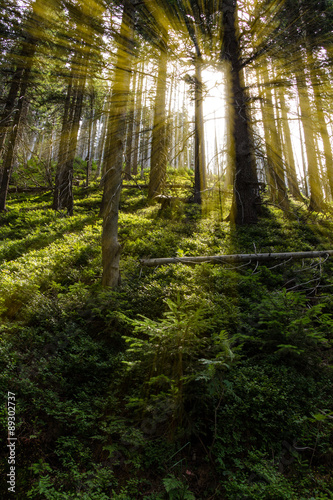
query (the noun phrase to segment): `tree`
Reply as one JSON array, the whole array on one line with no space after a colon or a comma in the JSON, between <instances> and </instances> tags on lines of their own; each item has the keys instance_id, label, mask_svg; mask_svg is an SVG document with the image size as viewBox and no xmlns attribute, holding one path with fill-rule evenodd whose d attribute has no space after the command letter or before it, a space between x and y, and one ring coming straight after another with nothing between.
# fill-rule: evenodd
<instances>
[{"instance_id":1,"label":"tree","mask_svg":"<svg viewBox=\"0 0 333 500\"><path fill-rule=\"evenodd\" d=\"M100 3L93 4L82 2L76 5L68 4L70 16L69 25L72 36L69 44L68 59L71 64L70 73L68 77L67 94L64 106L59 154L59 159L57 167L53 200L53 205L54 210L66 209L69 216L73 214L73 196L72 187L74 163L78 141L78 136L86 89L87 81L92 79L96 65L93 60L99 56L99 49L95 49L95 44L99 45L103 31L101 23L104 6Z\"/></svg>"},{"instance_id":2,"label":"tree","mask_svg":"<svg viewBox=\"0 0 333 500\"><path fill-rule=\"evenodd\" d=\"M133 56L134 20L135 10L132 0L125 0L124 2L118 47L117 51L108 127L105 160L105 168L103 196L101 211L103 218L102 247L102 263L103 267L102 286L116 287L120 281L120 271L119 267L120 255L120 245L118 239L118 217L122 178L123 156L126 133L126 116L128 100L130 89L130 80Z\"/></svg>"},{"instance_id":3,"label":"tree","mask_svg":"<svg viewBox=\"0 0 333 500\"><path fill-rule=\"evenodd\" d=\"M148 191L148 199L152 200L158 195L162 193L164 186L166 177L167 157L166 145L167 135L166 110L167 66L168 59L167 40L167 34L165 34L164 39L161 39L160 55L159 56L157 81L156 92L154 107L154 119L152 135L151 164Z\"/></svg>"},{"instance_id":4,"label":"tree","mask_svg":"<svg viewBox=\"0 0 333 500\"><path fill-rule=\"evenodd\" d=\"M234 121L232 129L232 133L235 151L235 170L232 207L229 219L237 224L257 223L261 203L254 152L250 129L250 125L247 106L247 100L242 79L242 66L240 56L240 50L236 27L236 0L224 0L222 8L223 14L223 44L220 55L220 59L228 64L230 69L231 87L230 91L231 95L231 105L233 109L233 115Z\"/></svg>"},{"instance_id":5,"label":"tree","mask_svg":"<svg viewBox=\"0 0 333 500\"><path fill-rule=\"evenodd\" d=\"M27 15L24 26L24 34L16 69L14 71L3 114L3 130L1 136L0 151L2 148L3 160L0 190L0 211L5 210L9 184L11 176L16 146L21 120L25 109L26 95L30 82L31 73L34 62L34 58L37 48L38 40L35 34L37 25L42 25L39 13L42 7L43 0L36 0L32 5L30 10ZM7 148L5 146L6 138L8 138ZM13 119L10 118L13 113Z\"/></svg>"}]
</instances>

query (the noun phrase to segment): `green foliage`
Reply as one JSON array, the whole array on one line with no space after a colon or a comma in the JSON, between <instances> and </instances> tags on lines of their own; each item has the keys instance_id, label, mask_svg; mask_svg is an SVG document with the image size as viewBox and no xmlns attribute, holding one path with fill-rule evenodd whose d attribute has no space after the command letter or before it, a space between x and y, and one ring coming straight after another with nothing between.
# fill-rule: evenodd
<instances>
[{"instance_id":1,"label":"green foliage","mask_svg":"<svg viewBox=\"0 0 333 500\"><path fill-rule=\"evenodd\" d=\"M168 494L170 500L195 500L195 496L188 490L188 486L182 481L174 476L175 475L171 475L163 479L163 483Z\"/></svg>"},{"instance_id":2,"label":"green foliage","mask_svg":"<svg viewBox=\"0 0 333 500\"><path fill-rule=\"evenodd\" d=\"M297 292L282 291L274 292L265 295L261 302L252 309L251 327L248 334L239 337L254 344L266 353L274 353L286 362L294 362L300 364L304 367L305 362L312 366L320 361L320 349L330 349L332 342L332 335L333 319L331 314L322 313L326 303L310 303L304 294Z\"/></svg>"},{"instance_id":3,"label":"green foliage","mask_svg":"<svg viewBox=\"0 0 333 500\"><path fill-rule=\"evenodd\" d=\"M183 416L183 407L186 396L186 387L196 379L211 379L217 369L228 367L227 363L234 358L224 331L219 334L209 334L212 327L207 316L207 311L203 308L192 309L191 304L182 303L179 294L176 303L169 299L165 301L170 311L163 313L163 318L157 321L144 317L139 320L131 320L130 322L134 327L135 337L124 337L129 346L127 353L129 360L124 361L130 369L139 368L139 373L148 374L146 396L152 395L160 401L161 396L169 401L170 408L174 419L180 422ZM209 356L209 360L201 357L205 355Z\"/></svg>"},{"instance_id":4,"label":"green foliage","mask_svg":"<svg viewBox=\"0 0 333 500\"><path fill-rule=\"evenodd\" d=\"M140 256L173 256L243 252L266 251L311 249L313 244L329 248L332 223L320 217L312 218L299 206L286 218L277 209L269 210L256 227L236 229L218 219L214 206L193 212L187 204L177 220L158 217L158 206L145 206L145 193L131 188L124 189L120 219L120 237L122 245L122 285L116 290L102 290L99 284L101 274L100 243L101 221L97 218L101 194L97 187L75 188L75 216L50 211L50 193L11 195L8 212L0 214L1 394L9 390L17 392L17 428L22 446L18 447L20 471L18 498L159 500L167 498L241 498L330 499L331 466L333 458L332 387L332 263L315 260L311 263L291 262L281 265L213 266L205 263L199 266L161 266L154 270L140 267ZM6 435L6 413L3 408L0 418L1 431ZM0 466L3 476L8 472L4 454ZM3 485L0 494L7 497Z\"/></svg>"}]
</instances>

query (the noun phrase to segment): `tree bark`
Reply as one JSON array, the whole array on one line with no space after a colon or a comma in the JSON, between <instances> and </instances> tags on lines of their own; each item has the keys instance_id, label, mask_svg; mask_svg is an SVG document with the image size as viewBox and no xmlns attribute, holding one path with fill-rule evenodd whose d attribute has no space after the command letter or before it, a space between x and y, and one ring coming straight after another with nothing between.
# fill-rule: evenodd
<instances>
[{"instance_id":1,"label":"tree bark","mask_svg":"<svg viewBox=\"0 0 333 500\"><path fill-rule=\"evenodd\" d=\"M166 135L167 131L166 120L166 91L167 69L167 61L168 61L166 40L162 40L159 60L157 81L156 94L154 106L154 120L152 136L151 155L151 164L149 180L148 195L148 199L152 200L157 196L162 193L166 178L167 157L166 150Z\"/></svg>"},{"instance_id":2,"label":"tree bark","mask_svg":"<svg viewBox=\"0 0 333 500\"><path fill-rule=\"evenodd\" d=\"M127 134L126 143L125 164L124 175L125 179L131 179L132 170L133 148L134 140L133 136L135 115L135 97L137 76L137 72L135 71L133 76L132 89L130 93L128 115L128 119Z\"/></svg>"},{"instance_id":3,"label":"tree bark","mask_svg":"<svg viewBox=\"0 0 333 500\"><path fill-rule=\"evenodd\" d=\"M104 179L104 187L101 211L103 218L102 247L102 262L103 268L102 283L103 287L116 287L120 282L120 271L119 267L120 257L120 245L118 239L118 217L122 178L123 155L126 132L126 115L130 84L130 78L131 74L134 27L134 8L130 0L125 0L124 5L120 33L120 41L117 52L115 74L109 119L105 161L106 171Z\"/></svg>"},{"instance_id":4,"label":"tree bark","mask_svg":"<svg viewBox=\"0 0 333 500\"><path fill-rule=\"evenodd\" d=\"M287 112L287 107L284 95L284 89L280 88L278 92L278 98L280 105L281 109L282 127L284 139L283 146L286 159L287 167L287 178L288 186L291 196L298 200L302 199L297 180L296 168L292 144L289 124Z\"/></svg>"},{"instance_id":5,"label":"tree bark","mask_svg":"<svg viewBox=\"0 0 333 500\"><path fill-rule=\"evenodd\" d=\"M141 120L142 112L142 99L144 71L144 63L142 63L142 72L138 78L138 83L136 95L135 109L134 120L134 142L133 153L132 174L135 176L138 172L139 145L140 137Z\"/></svg>"},{"instance_id":6,"label":"tree bark","mask_svg":"<svg viewBox=\"0 0 333 500\"><path fill-rule=\"evenodd\" d=\"M333 199L333 154L332 147L329 136L328 131L327 125L325 120L324 105L323 100L321 96L320 83L317 73L311 65L310 72L311 82L313 87L315 104L317 122L319 129L320 136L323 144L326 170L330 191L331 196Z\"/></svg>"},{"instance_id":7,"label":"tree bark","mask_svg":"<svg viewBox=\"0 0 333 500\"><path fill-rule=\"evenodd\" d=\"M2 114L0 118L0 159L3 152L8 130L10 129L10 125L13 119L13 113L15 106L16 99L19 91L24 69L20 67L14 71L9 90L6 100L4 109ZM24 53L20 55L24 58ZM1 183L1 177L0 180Z\"/></svg>"},{"instance_id":8,"label":"tree bark","mask_svg":"<svg viewBox=\"0 0 333 500\"><path fill-rule=\"evenodd\" d=\"M21 121L23 114L26 95L27 90L30 83L30 77L37 45L37 40L29 35L27 35L27 39L23 44L21 54L24 66L19 73L21 77L19 81L18 101L17 103L11 130L9 136L8 145L4 159L3 164L0 188L0 211L5 210L9 184L12 172L15 150ZM14 98L14 94L17 93L16 82L12 89L12 94L11 98ZM35 12L33 10L31 17L30 22L34 21ZM34 4L34 8L36 8L36 4Z\"/></svg>"},{"instance_id":9,"label":"tree bark","mask_svg":"<svg viewBox=\"0 0 333 500\"><path fill-rule=\"evenodd\" d=\"M306 77L304 69L303 67L301 73L297 71L296 76L297 88L299 97L299 101L301 113L301 120L303 128L308 169L308 174L310 193L310 199L309 210L321 211L322 207L322 193L319 176L318 165L314 135L311 107L308 92L306 85Z\"/></svg>"},{"instance_id":10,"label":"tree bark","mask_svg":"<svg viewBox=\"0 0 333 500\"><path fill-rule=\"evenodd\" d=\"M59 153L59 161L57 169L53 203L53 208L56 210L66 209L69 216L73 215L73 193L72 188L74 160L77 147L79 127L82 109L84 90L85 88L90 53L85 53L77 54L72 67L81 68L81 72L78 74L72 69L64 110L61 138Z\"/></svg>"},{"instance_id":11,"label":"tree bark","mask_svg":"<svg viewBox=\"0 0 333 500\"><path fill-rule=\"evenodd\" d=\"M58 160L55 179L55 183L53 197L53 202L52 207L55 211L60 209L60 192L61 174L67 159L68 149L69 133L70 123L69 119L70 111L70 106L72 93L73 79L73 75L71 74L69 83L68 84L66 97L64 105L64 110L63 114L59 148L58 153Z\"/></svg>"},{"instance_id":12,"label":"tree bark","mask_svg":"<svg viewBox=\"0 0 333 500\"><path fill-rule=\"evenodd\" d=\"M239 42L236 31L236 0L226 0L222 7L223 15L223 25L224 35L223 46L220 57L222 61L227 61L230 66L231 76L231 102L234 112L234 121L232 133L235 146L235 172L232 207L230 215L230 220L237 224L257 223L261 202L253 146L247 109L247 100L242 82Z\"/></svg>"},{"instance_id":13,"label":"tree bark","mask_svg":"<svg viewBox=\"0 0 333 500\"><path fill-rule=\"evenodd\" d=\"M140 262L141 266L154 267L161 265L181 263L186 264L192 264L209 263L216 264L250 262L259 262L273 260L278 260L301 259L309 258L332 257L333 255L333 250L326 250L322 251L312 251L296 252L274 253L250 254L238 254L226 255L208 256L186 257L155 258L153 259L141 259Z\"/></svg>"},{"instance_id":14,"label":"tree bark","mask_svg":"<svg viewBox=\"0 0 333 500\"><path fill-rule=\"evenodd\" d=\"M203 94L202 71L202 61L201 56L197 54L195 61L195 111L194 148L195 171L194 186L194 202L200 204L202 201L202 193L206 188L206 176L205 153L204 127L203 106Z\"/></svg>"}]
</instances>

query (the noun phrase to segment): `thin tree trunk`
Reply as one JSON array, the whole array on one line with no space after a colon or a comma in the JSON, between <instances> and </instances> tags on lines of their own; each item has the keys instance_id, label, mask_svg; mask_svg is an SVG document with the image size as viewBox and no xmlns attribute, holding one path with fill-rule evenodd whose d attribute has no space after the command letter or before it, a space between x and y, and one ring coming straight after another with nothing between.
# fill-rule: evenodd
<instances>
[{"instance_id":1,"label":"thin tree trunk","mask_svg":"<svg viewBox=\"0 0 333 500\"><path fill-rule=\"evenodd\" d=\"M66 208L69 216L73 215L73 193L72 189L73 173L74 162L77 145L80 120L82 108L84 88L85 86L86 73L85 70L77 83L74 96L75 96L74 105L74 112L70 135L69 145L67 159L61 177L59 198L60 202L60 209Z\"/></svg>"},{"instance_id":2,"label":"thin tree trunk","mask_svg":"<svg viewBox=\"0 0 333 500\"><path fill-rule=\"evenodd\" d=\"M69 131L70 125L69 121L70 109L71 98L72 94L73 80L73 75L71 75L70 80L68 84L66 98L64 106L64 110L62 122L62 127L61 131L59 148L58 153L58 160L55 179L55 183L53 197L53 202L52 207L55 211L60 209L60 190L61 174L65 164L66 164L68 151Z\"/></svg>"},{"instance_id":3,"label":"thin tree trunk","mask_svg":"<svg viewBox=\"0 0 333 500\"><path fill-rule=\"evenodd\" d=\"M303 127L308 168L308 173L310 192L310 199L309 210L321 211L322 206L322 193L319 176L318 168L318 164L316 156L316 150L312 120L311 118L312 114L310 102L306 85L306 77L304 69L302 69L302 75L298 72L295 74L296 78L301 114L301 119Z\"/></svg>"},{"instance_id":4,"label":"thin tree trunk","mask_svg":"<svg viewBox=\"0 0 333 500\"><path fill-rule=\"evenodd\" d=\"M5 210L9 184L13 166L14 156L20 125L24 111L26 92L29 85L34 56L36 51L36 40L29 36L23 46L21 53L25 66L22 70L20 84L19 95L11 130L9 137L7 151L3 163L2 174L0 188L0 211ZM13 91L12 98L16 91L16 87ZM34 11L32 15L34 17Z\"/></svg>"},{"instance_id":5,"label":"thin tree trunk","mask_svg":"<svg viewBox=\"0 0 333 500\"><path fill-rule=\"evenodd\" d=\"M266 87L266 104L268 105L269 119L269 124L271 139L270 149L273 165L273 171L277 192L277 197L276 201L279 206L284 209L287 209L289 205L288 201L287 188L285 182L284 164L283 160L281 138L277 128L273 104L272 90L268 81ZM277 120L279 119L277 115Z\"/></svg>"},{"instance_id":6,"label":"thin tree trunk","mask_svg":"<svg viewBox=\"0 0 333 500\"><path fill-rule=\"evenodd\" d=\"M316 112L317 123L319 127L320 135L323 143L325 163L327 176L330 189L331 197L333 197L333 154L332 147L329 136L328 131L327 125L325 120L324 105L321 95L321 88L319 79L316 72L312 66L310 72L311 81L314 93L315 106Z\"/></svg>"},{"instance_id":7,"label":"thin tree trunk","mask_svg":"<svg viewBox=\"0 0 333 500\"><path fill-rule=\"evenodd\" d=\"M204 128L203 107L202 60L198 54L195 61L195 128L194 132L195 146L195 168L194 191L194 202L200 204L202 201L202 197L201 193L206 189L206 176L205 153Z\"/></svg>"},{"instance_id":8,"label":"thin tree trunk","mask_svg":"<svg viewBox=\"0 0 333 500\"><path fill-rule=\"evenodd\" d=\"M15 116L11 132L9 138L9 142L4 161L3 166L3 170L0 188L0 211L6 210L6 202L8 193L8 189L12 171L13 166L14 156L18 136L20 124L23 112L26 91L29 83L31 68L27 68L23 73L23 82L21 87L20 94L15 114Z\"/></svg>"},{"instance_id":9,"label":"thin tree trunk","mask_svg":"<svg viewBox=\"0 0 333 500\"><path fill-rule=\"evenodd\" d=\"M92 166L93 152L93 141L94 143L93 124L95 123L94 116L94 95L90 96L90 114L89 118L88 135L88 151L87 155L86 178L86 187L90 186L89 185L90 178Z\"/></svg>"},{"instance_id":10,"label":"thin tree trunk","mask_svg":"<svg viewBox=\"0 0 333 500\"><path fill-rule=\"evenodd\" d=\"M290 192L291 196L298 200L302 199L297 180L296 168L292 144L289 124L287 112L287 107L284 95L284 89L280 88L278 94L278 99L280 104L281 112L281 118L284 141L283 142L287 166L287 177L288 185Z\"/></svg>"},{"instance_id":11,"label":"thin tree trunk","mask_svg":"<svg viewBox=\"0 0 333 500\"><path fill-rule=\"evenodd\" d=\"M126 145L125 162L125 166L124 175L125 179L130 179L132 172L133 145L134 141L133 134L134 129L135 111L134 107L135 101L136 82L137 78L137 73L135 70L133 77L132 90L130 96L129 102L128 119L127 134Z\"/></svg>"},{"instance_id":12,"label":"thin tree trunk","mask_svg":"<svg viewBox=\"0 0 333 500\"><path fill-rule=\"evenodd\" d=\"M148 190L148 199L151 200L162 193L166 178L167 157L166 152L166 134L167 130L166 123L166 91L167 69L167 63L168 59L167 52L166 41L162 41L163 45L160 52L155 102L154 107L154 120L152 136L151 157L151 165Z\"/></svg>"},{"instance_id":13,"label":"thin tree trunk","mask_svg":"<svg viewBox=\"0 0 333 500\"><path fill-rule=\"evenodd\" d=\"M120 257L120 245L118 239L118 216L122 179L123 154L126 130L126 114L128 98L130 87L130 79L132 63L132 47L134 32L134 8L130 0L125 0L120 31L120 43L117 51L115 77L109 119L106 156L105 160L106 170L104 181L104 188L101 212L103 216L102 249L102 263L103 267L102 286L107 287L116 287L120 282L120 271L119 267Z\"/></svg>"},{"instance_id":14,"label":"thin tree trunk","mask_svg":"<svg viewBox=\"0 0 333 500\"><path fill-rule=\"evenodd\" d=\"M180 263L187 264L192 264L209 263L216 264L250 262L258 262L280 260L298 259L327 257L328 256L333 257L333 250L324 250L322 251L287 252L281 253L270 253L248 254L240 254L222 255L208 256L178 257L146 259L141 259L140 262L141 266L155 267L159 265L174 264Z\"/></svg>"},{"instance_id":15,"label":"thin tree trunk","mask_svg":"<svg viewBox=\"0 0 333 500\"><path fill-rule=\"evenodd\" d=\"M144 72L144 63L142 63L142 72L139 76L136 94L135 111L134 120L135 124L134 131L134 141L133 154L132 173L134 176L137 175L138 171L139 146L140 134L141 123L142 109L142 99Z\"/></svg>"},{"instance_id":16,"label":"thin tree trunk","mask_svg":"<svg viewBox=\"0 0 333 500\"><path fill-rule=\"evenodd\" d=\"M16 99L19 91L24 69L20 67L16 69L13 75L11 83L3 112L0 118L0 159L4 149L5 142L10 125L13 119L13 113L15 106ZM24 53L20 55L24 58ZM1 177L0 180L1 183Z\"/></svg>"},{"instance_id":17,"label":"thin tree trunk","mask_svg":"<svg viewBox=\"0 0 333 500\"><path fill-rule=\"evenodd\" d=\"M277 189L275 177L274 173L273 160L271 156L271 143L270 120L270 114L267 108L272 105L272 103L268 103L267 100L266 90L264 89L265 83L265 79L262 79L258 68L257 70L257 80L259 84L260 109L261 111L263 128L264 132L264 138L266 153L266 174L270 195L271 201L275 203L277 200Z\"/></svg>"},{"instance_id":18,"label":"thin tree trunk","mask_svg":"<svg viewBox=\"0 0 333 500\"><path fill-rule=\"evenodd\" d=\"M233 163L235 156L235 147L233 134L234 120L234 109L232 103L231 75L230 70L230 64L224 69L225 75L226 110L226 128L225 137L226 163L224 183L224 188L227 192L234 184L234 177L235 171Z\"/></svg>"}]
</instances>

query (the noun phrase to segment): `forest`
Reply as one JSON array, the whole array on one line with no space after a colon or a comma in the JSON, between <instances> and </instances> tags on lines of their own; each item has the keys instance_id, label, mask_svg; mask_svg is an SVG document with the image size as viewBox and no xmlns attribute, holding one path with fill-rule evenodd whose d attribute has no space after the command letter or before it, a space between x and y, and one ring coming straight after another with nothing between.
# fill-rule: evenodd
<instances>
[{"instance_id":1,"label":"forest","mask_svg":"<svg viewBox=\"0 0 333 500\"><path fill-rule=\"evenodd\" d=\"M0 0L0 378L1 404L0 496L4 499L69 500L327 500L333 498L333 262L333 1L325 0Z\"/></svg>"}]
</instances>

